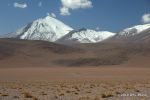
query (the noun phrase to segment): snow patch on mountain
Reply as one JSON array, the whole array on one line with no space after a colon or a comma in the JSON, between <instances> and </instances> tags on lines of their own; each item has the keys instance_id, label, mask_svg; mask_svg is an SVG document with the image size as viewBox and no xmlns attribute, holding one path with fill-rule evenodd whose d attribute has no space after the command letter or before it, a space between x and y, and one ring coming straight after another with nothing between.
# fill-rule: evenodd
<instances>
[{"instance_id":1,"label":"snow patch on mountain","mask_svg":"<svg viewBox=\"0 0 150 100\"><path fill-rule=\"evenodd\" d=\"M111 32L105 31L98 31L87 29L81 29L77 30L74 30L69 33L61 38L56 42L66 44L82 43L95 43L100 42L106 39L115 35L116 34Z\"/></svg>"},{"instance_id":2,"label":"snow patch on mountain","mask_svg":"<svg viewBox=\"0 0 150 100\"><path fill-rule=\"evenodd\" d=\"M130 28L127 28L117 34L118 37L129 37L140 34L142 32L148 30L146 29L150 29L150 24L143 24L145 25L140 25L134 26Z\"/></svg>"}]
</instances>

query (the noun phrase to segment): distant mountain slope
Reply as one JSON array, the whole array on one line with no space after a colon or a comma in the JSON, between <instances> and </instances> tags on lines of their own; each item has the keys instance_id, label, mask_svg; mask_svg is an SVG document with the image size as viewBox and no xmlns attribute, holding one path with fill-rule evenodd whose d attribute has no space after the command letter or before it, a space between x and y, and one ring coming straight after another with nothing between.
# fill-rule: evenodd
<instances>
[{"instance_id":1,"label":"distant mountain slope","mask_svg":"<svg viewBox=\"0 0 150 100\"><path fill-rule=\"evenodd\" d=\"M129 28L127 28L122 31L118 33L112 37L102 42L130 42L128 43L133 42L149 42L150 40L150 24L142 24L144 25L139 25Z\"/></svg>"},{"instance_id":2,"label":"distant mountain slope","mask_svg":"<svg viewBox=\"0 0 150 100\"><path fill-rule=\"evenodd\" d=\"M25 26L13 33L10 33L5 36L7 38L16 38L20 39L35 40L41 40L53 42L60 38L61 37L65 35L69 32L73 30L72 28L66 25L62 22L58 20L57 19L50 16L46 16L45 18L41 18L37 20L36 20L29 24Z\"/></svg>"},{"instance_id":3,"label":"distant mountain slope","mask_svg":"<svg viewBox=\"0 0 150 100\"><path fill-rule=\"evenodd\" d=\"M138 25L128 28L125 29L120 32L115 36L118 38L127 38L138 35L147 30L150 30L150 24L145 24L141 25Z\"/></svg>"},{"instance_id":4,"label":"distant mountain slope","mask_svg":"<svg viewBox=\"0 0 150 100\"><path fill-rule=\"evenodd\" d=\"M66 35L56 41L59 43L65 44L69 44L84 43L95 43L100 42L108 38L113 36L114 35L116 34L111 32L105 31L96 31L88 29L78 29L80 30L76 30L72 31Z\"/></svg>"}]
</instances>

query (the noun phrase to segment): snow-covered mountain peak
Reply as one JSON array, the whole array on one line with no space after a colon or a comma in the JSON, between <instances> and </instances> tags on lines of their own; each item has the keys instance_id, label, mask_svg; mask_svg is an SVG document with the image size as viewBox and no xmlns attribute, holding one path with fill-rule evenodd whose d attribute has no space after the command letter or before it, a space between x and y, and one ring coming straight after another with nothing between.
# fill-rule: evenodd
<instances>
[{"instance_id":1,"label":"snow-covered mountain peak","mask_svg":"<svg viewBox=\"0 0 150 100\"><path fill-rule=\"evenodd\" d=\"M53 42L60 38L61 37L65 35L74 29L72 29L72 28L66 25L62 22L53 17L49 16L44 17L46 18L41 18L36 20L29 24L23 27L17 31L13 33L8 34L8 37L17 38L23 39L34 40L41 40Z\"/></svg>"},{"instance_id":2,"label":"snow-covered mountain peak","mask_svg":"<svg viewBox=\"0 0 150 100\"><path fill-rule=\"evenodd\" d=\"M69 33L57 41L60 43L68 44L69 42L69 44L80 43L95 43L100 42L106 39L115 35L116 34L111 32L105 31L97 31L89 29L82 29L84 28L78 30L74 30Z\"/></svg>"},{"instance_id":3,"label":"snow-covered mountain peak","mask_svg":"<svg viewBox=\"0 0 150 100\"><path fill-rule=\"evenodd\" d=\"M121 36L125 37L123 36L128 37L133 36L141 33L142 32L148 30L146 29L150 29L150 24L145 24L141 25L137 25L129 28L127 28L122 31L118 33L119 34L117 35L123 37Z\"/></svg>"}]
</instances>

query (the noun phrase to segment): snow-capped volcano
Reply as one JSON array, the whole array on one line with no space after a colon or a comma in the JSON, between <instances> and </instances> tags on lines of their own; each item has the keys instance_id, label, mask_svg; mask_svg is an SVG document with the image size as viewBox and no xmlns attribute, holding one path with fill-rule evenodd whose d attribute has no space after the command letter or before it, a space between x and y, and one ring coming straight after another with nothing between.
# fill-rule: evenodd
<instances>
[{"instance_id":1,"label":"snow-capped volcano","mask_svg":"<svg viewBox=\"0 0 150 100\"><path fill-rule=\"evenodd\" d=\"M139 34L142 33L142 32L147 30L150 29L150 24L142 24L144 25L139 25L131 27L132 28L127 28L120 32L115 36L120 37L122 38L123 36L125 38L134 36Z\"/></svg>"},{"instance_id":2,"label":"snow-capped volcano","mask_svg":"<svg viewBox=\"0 0 150 100\"><path fill-rule=\"evenodd\" d=\"M74 30L69 33L61 38L56 42L60 43L67 44L84 43L95 43L100 42L106 39L115 35L116 34L111 32L105 31L98 31L87 29L80 29L78 30Z\"/></svg>"},{"instance_id":3,"label":"snow-capped volcano","mask_svg":"<svg viewBox=\"0 0 150 100\"><path fill-rule=\"evenodd\" d=\"M37 20L36 20L29 24L16 31L17 32L7 34L7 36L5 37L12 38L26 39L29 40L41 40L53 42L60 38L61 37L65 35L74 29L72 29L72 28L66 25L62 22L58 20L57 19L50 16L46 16L45 18L41 18Z\"/></svg>"}]
</instances>

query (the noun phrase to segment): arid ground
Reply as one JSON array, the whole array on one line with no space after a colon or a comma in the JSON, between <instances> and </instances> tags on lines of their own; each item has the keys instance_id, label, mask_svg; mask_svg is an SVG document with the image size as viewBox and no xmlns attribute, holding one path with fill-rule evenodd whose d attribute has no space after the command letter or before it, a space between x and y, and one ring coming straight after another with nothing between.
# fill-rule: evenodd
<instances>
[{"instance_id":1,"label":"arid ground","mask_svg":"<svg viewBox=\"0 0 150 100\"><path fill-rule=\"evenodd\" d=\"M135 68L115 67L117 66L112 67L106 66L108 67L100 67L102 68L97 67L91 68L93 67L83 68L68 68L64 67L58 68L60 67L54 68L12 68L0 69L0 100L149 100L150 98L150 68Z\"/></svg>"},{"instance_id":2,"label":"arid ground","mask_svg":"<svg viewBox=\"0 0 150 100\"><path fill-rule=\"evenodd\" d=\"M80 45L76 45L72 47L41 41L32 41L12 39L0 39L0 100L149 100L150 98L150 50L149 43L124 43L103 43Z\"/></svg>"}]
</instances>

